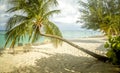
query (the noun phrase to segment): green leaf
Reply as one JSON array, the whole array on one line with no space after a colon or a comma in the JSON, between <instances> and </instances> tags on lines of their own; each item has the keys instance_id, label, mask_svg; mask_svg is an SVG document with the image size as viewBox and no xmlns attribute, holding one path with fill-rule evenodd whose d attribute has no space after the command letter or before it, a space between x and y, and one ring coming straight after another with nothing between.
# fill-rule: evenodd
<instances>
[{"instance_id":1,"label":"green leaf","mask_svg":"<svg viewBox=\"0 0 120 73\"><path fill-rule=\"evenodd\" d=\"M114 52L111 50L110 50L105 54L109 57L107 58L111 58L111 57Z\"/></svg>"},{"instance_id":2,"label":"green leaf","mask_svg":"<svg viewBox=\"0 0 120 73\"><path fill-rule=\"evenodd\" d=\"M116 48L117 43L113 43L111 47L112 48Z\"/></svg>"},{"instance_id":3,"label":"green leaf","mask_svg":"<svg viewBox=\"0 0 120 73\"><path fill-rule=\"evenodd\" d=\"M120 50L120 43L118 44L117 45L117 49Z\"/></svg>"},{"instance_id":4,"label":"green leaf","mask_svg":"<svg viewBox=\"0 0 120 73\"><path fill-rule=\"evenodd\" d=\"M104 46L106 48L110 47L109 46L109 43L107 41Z\"/></svg>"},{"instance_id":5,"label":"green leaf","mask_svg":"<svg viewBox=\"0 0 120 73\"><path fill-rule=\"evenodd\" d=\"M12 7L6 12L14 12L16 13L16 14L9 18L9 19L6 24L6 28L8 31L6 35L6 39L7 39L5 44L5 48L9 43L9 42L13 41L12 42L10 45L13 47L19 42L23 40L24 40L25 36L26 36L30 37L26 39L29 39L29 42L36 42L40 37L41 39L40 31L42 32L49 33L49 34L57 36L62 37L62 35L60 31L56 25L50 21L49 22L49 17L55 15L53 14L57 14L61 11L59 10L53 10L52 7L56 6L58 4L57 0L26 0L28 1L24 0L10 0L9 3L11 3ZM62 41L54 39L53 42L53 43L58 44L62 43L60 42ZM16 12L19 11L23 13L24 14L18 14ZM31 26L35 25L36 27L36 29ZM41 29L37 28L40 26L41 26ZM46 27L43 26L47 25L46 26ZM43 29L45 28L46 30Z\"/></svg>"}]
</instances>

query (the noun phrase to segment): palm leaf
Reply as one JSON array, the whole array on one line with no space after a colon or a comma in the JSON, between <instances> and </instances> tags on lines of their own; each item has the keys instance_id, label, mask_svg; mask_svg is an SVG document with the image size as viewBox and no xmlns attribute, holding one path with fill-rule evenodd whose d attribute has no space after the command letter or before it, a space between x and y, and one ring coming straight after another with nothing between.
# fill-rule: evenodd
<instances>
[{"instance_id":1,"label":"palm leaf","mask_svg":"<svg viewBox=\"0 0 120 73\"><path fill-rule=\"evenodd\" d=\"M24 22L10 29L6 34L6 40L7 38L5 45L6 48L7 44L13 40L15 42L11 44L12 48L15 44L15 43L19 43L20 39L22 40L24 40L20 38L27 36L26 35L28 34L28 31L30 27L28 26L29 24L29 22L25 21L27 22Z\"/></svg>"},{"instance_id":2,"label":"palm leaf","mask_svg":"<svg viewBox=\"0 0 120 73\"><path fill-rule=\"evenodd\" d=\"M29 19L25 16L21 15L14 15L13 17L9 18L9 20L7 22L6 28L7 26L6 30L8 30L15 26L19 24L23 21Z\"/></svg>"},{"instance_id":3,"label":"palm leaf","mask_svg":"<svg viewBox=\"0 0 120 73\"><path fill-rule=\"evenodd\" d=\"M39 28L37 27L36 27L33 32L31 39L32 44L33 43L39 40L41 37L39 32Z\"/></svg>"},{"instance_id":4,"label":"palm leaf","mask_svg":"<svg viewBox=\"0 0 120 73\"><path fill-rule=\"evenodd\" d=\"M6 38L7 38L5 46L9 43L7 42L11 42L11 47L12 47L19 42L21 41L19 40L24 40L25 37L28 36L29 41L34 42L36 42L40 37L41 39L41 36L39 32L39 30L42 31L38 28L41 24L41 23L46 27L46 31L45 32L50 34L55 35L62 37L62 36L59 29L55 26L56 25L51 22L47 20L49 20L48 18L54 14L57 13L61 12L58 10L51 10L50 6L51 7L52 7L56 5L57 5L57 0L10 0L10 3L13 4L13 7L7 11L9 12L13 12L22 11L23 13L23 15L19 15L17 14L10 18L7 23L7 28L8 32L6 34ZM58 42L55 43L61 42L57 40L53 40ZM32 27L35 26L35 28ZM38 24L35 24L36 23ZM59 32L56 32L57 31Z\"/></svg>"},{"instance_id":5,"label":"palm leaf","mask_svg":"<svg viewBox=\"0 0 120 73\"><path fill-rule=\"evenodd\" d=\"M62 37L62 35L58 27L53 23L49 21L48 20L47 25L45 22L44 29L46 34L49 34L57 36ZM54 46L56 46L57 48L58 44L62 44L62 41L61 41L57 39L51 38L51 42L53 42Z\"/></svg>"},{"instance_id":6,"label":"palm leaf","mask_svg":"<svg viewBox=\"0 0 120 73\"><path fill-rule=\"evenodd\" d=\"M49 17L54 15L55 14L61 13L60 12L60 10L54 10L50 11L48 13L44 14L42 19L45 20L43 19L49 18Z\"/></svg>"}]
</instances>

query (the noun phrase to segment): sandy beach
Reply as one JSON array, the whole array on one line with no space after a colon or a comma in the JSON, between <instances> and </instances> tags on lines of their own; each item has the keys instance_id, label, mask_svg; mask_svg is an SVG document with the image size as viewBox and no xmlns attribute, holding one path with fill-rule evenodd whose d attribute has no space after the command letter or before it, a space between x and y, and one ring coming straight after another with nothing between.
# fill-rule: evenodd
<instances>
[{"instance_id":1,"label":"sandy beach","mask_svg":"<svg viewBox=\"0 0 120 73\"><path fill-rule=\"evenodd\" d=\"M7 50L0 56L0 73L10 72L15 73L118 73L120 72L120 68L119 68L116 66L109 63L104 63L99 61L87 54L71 46L66 43L63 43L63 45L58 47L59 48L55 48L51 43L46 43L48 44L44 44L30 45L17 47L14 49L18 49L16 50L16 54L9 54ZM71 41L76 44L77 44L82 47L89 50L101 55L104 55L104 57L107 50L106 50L103 45L105 42L105 37L96 37L92 38L82 38L70 40ZM26 49L24 52L23 53L23 49ZM29 52L26 51L28 51L27 49L29 49Z\"/></svg>"}]
</instances>

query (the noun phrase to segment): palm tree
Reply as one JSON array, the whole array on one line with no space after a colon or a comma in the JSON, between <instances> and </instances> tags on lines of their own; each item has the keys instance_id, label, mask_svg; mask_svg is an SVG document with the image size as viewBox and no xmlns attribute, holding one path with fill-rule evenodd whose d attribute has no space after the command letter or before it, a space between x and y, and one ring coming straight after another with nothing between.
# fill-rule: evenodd
<instances>
[{"instance_id":1,"label":"palm tree","mask_svg":"<svg viewBox=\"0 0 120 73\"><path fill-rule=\"evenodd\" d=\"M63 41L69 44L74 47L79 48L77 49L81 50L86 53L102 61L106 61L108 58L97 54L83 48L82 48L79 46L63 38L62 39L62 35L59 29L54 23L49 20L49 17L52 16L52 15L60 12L60 10L51 10L50 8L57 5L57 1L55 0L16 0L18 1L14 0L9 1L13 4L13 7L7 11L10 12L15 12L19 11L25 13L20 15L16 14L8 20L7 25L7 29L8 31L6 35L7 36L7 40L5 46L10 42L12 41L11 46L9 46L13 48L15 44L19 42L21 38L23 38L27 36L28 35L31 42L34 42L40 38L41 36L50 37L55 46L59 45L57 44L62 44L62 40Z\"/></svg>"},{"instance_id":2,"label":"palm tree","mask_svg":"<svg viewBox=\"0 0 120 73\"><path fill-rule=\"evenodd\" d=\"M30 0L29 1L23 0L12 0L9 2L14 3L14 7L13 7L7 11L10 12L17 12L21 10L24 13L22 14L16 14L8 20L7 25L7 30L10 30L7 33L7 40L5 46L9 43L9 40L11 43L11 39L15 38L14 39L14 41L13 39L10 47L14 47L15 43L19 43L20 39L23 38L28 35L31 42L34 42L38 40L41 36L39 32L39 30L41 31L43 28L45 32L44 33L55 35L57 35L61 37L62 37L62 35L60 31L55 25L53 22L49 21L49 19L48 18L53 15L53 14L58 13L61 11L59 10L52 10L51 12L49 6L55 6L57 5L57 1L55 0L34 0L36 1ZM61 41L54 39L52 39L52 43L53 41L56 46L59 44L57 43L61 43ZM42 27L43 26L45 27ZM40 26L40 29L39 28Z\"/></svg>"}]
</instances>

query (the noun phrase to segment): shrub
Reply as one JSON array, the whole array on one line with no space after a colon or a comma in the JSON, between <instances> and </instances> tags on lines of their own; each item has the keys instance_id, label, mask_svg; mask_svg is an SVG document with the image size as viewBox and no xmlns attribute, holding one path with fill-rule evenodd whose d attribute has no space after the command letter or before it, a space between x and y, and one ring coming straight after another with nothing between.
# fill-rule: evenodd
<instances>
[{"instance_id":1,"label":"shrub","mask_svg":"<svg viewBox=\"0 0 120 73\"><path fill-rule=\"evenodd\" d=\"M106 54L109 59L109 61L113 63L114 64L116 64L120 65L120 36L115 36L113 37L109 37L108 41L105 43L104 47L108 49L108 52Z\"/></svg>"}]
</instances>

